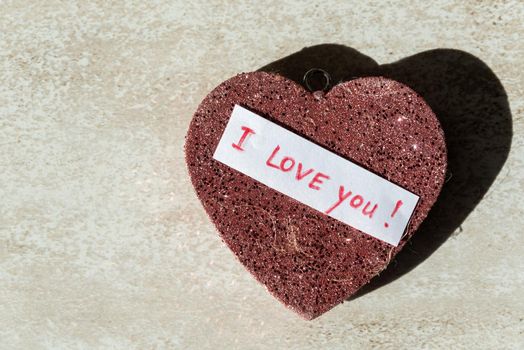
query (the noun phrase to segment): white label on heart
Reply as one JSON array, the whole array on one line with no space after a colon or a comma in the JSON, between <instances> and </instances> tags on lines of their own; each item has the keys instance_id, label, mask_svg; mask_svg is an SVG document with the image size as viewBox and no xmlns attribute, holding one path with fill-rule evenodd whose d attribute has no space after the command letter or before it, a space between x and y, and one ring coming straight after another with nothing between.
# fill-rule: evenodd
<instances>
[{"instance_id":1,"label":"white label on heart","mask_svg":"<svg viewBox=\"0 0 524 350\"><path fill-rule=\"evenodd\" d=\"M213 156L217 160L242 173L292 198L363 232L397 247L411 216L419 200L418 196L395 184L351 162L236 104L233 112Z\"/></svg>"}]
</instances>

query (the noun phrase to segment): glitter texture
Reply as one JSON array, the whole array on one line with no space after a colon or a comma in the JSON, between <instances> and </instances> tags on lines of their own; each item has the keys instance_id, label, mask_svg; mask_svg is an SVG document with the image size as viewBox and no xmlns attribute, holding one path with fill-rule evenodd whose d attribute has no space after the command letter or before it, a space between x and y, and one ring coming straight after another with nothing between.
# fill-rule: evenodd
<instances>
[{"instance_id":1,"label":"glitter texture","mask_svg":"<svg viewBox=\"0 0 524 350\"><path fill-rule=\"evenodd\" d=\"M279 75L262 72L253 72L239 75L221 84L202 101L192 120L186 140L186 160L193 185L199 198L222 238L244 266L281 302L308 320L316 317L348 298L386 267L422 222L435 202L444 182L447 162L444 136L436 116L421 97L405 85L382 77L366 77L339 84L325 94L311 94L295 83ZM239 104L338 154L415 193L421 198L403 238L397 248L359 231L298 202L214 160L212 156L231 114L234 104Z\"/></svg>"}]
</instances>

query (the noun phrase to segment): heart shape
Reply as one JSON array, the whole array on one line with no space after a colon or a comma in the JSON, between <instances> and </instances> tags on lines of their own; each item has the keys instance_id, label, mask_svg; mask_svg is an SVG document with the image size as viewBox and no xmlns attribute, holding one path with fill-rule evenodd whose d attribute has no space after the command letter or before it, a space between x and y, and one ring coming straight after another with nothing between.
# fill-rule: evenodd
<instances>
[{"instance_id":1,"label":"heart shape","mask_svg":"<svg viewBox=\"0 0 524 350\"><path fill-rule=\"evenodd\" d=\"M276 74L261 72L239 74L219 85L202 101L191 122L186 139L186 160L193 185L199 198L222 238L244 266L281 302L307 319L312 319L327 311L353 294L386 267L420 225L435 202L444 182L446 167L446 147L442 129L432 110L418 94L401 83L381 77L360 78L337 85L324 95L312 94L294 82ZM213 159L213 155L235 104L241 105L349 160L420 196L420 200L402 239L397 248L374 238L290 198Z\"/></svg>"}]
</instances>

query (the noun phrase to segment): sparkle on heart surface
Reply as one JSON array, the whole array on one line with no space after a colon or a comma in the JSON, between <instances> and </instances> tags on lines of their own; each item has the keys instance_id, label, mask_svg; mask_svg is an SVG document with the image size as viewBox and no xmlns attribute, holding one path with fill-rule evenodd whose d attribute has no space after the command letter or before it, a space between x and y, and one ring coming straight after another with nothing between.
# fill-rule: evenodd
<instances>
[{"instance_id":1,"label":"sparkle on heart surface","mask_svg":"<svg viewBox=\"0 0 524 350\"><path fill-rule=\"evenodd\" d=\"M186 140L186 159L193 185L205 209L225 242L241 262L275 297L307 319L316 317L349 297L387 266L424 219L437 198L444 181L447 161L444 136L437 118L422 98L408 87L395 81L379 77L360 78L337 85L327 93L313 95L292 81L275 74L257 72L241 74L221 84L204 99L194 116ZM420 201L406 230L404 237L396 248L306 206L214 160L212 156L236 103L241 105L345 158L362 166L420 196Z\"/></svg>"}]
</instances>

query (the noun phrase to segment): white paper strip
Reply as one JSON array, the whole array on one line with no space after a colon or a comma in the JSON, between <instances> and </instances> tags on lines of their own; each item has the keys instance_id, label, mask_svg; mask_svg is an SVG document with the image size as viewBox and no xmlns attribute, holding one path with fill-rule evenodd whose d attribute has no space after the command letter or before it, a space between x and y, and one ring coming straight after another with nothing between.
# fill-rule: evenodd
<instances>
[{"instance_id":1,"label":"white paper strip","mask_svg":"<svg viewBox=\"0 0 524 350\"><path fill-rule=\"evenodd\" d=\"M400 240L419 199L418 196L379 176L311 142L240 106L236 105L215 152L213 158L246 175L276 190L361 231L397 247Z\"/></svg>"}]
</instances>

